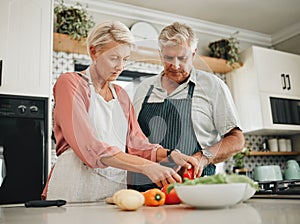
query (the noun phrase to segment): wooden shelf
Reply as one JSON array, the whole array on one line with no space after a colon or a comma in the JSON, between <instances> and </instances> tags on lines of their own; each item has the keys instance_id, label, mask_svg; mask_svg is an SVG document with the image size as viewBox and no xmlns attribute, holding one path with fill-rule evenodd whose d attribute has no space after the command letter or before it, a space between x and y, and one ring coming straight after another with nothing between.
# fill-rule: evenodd
<instances>
[{"instance_id":1,"label":"wooden shelf","mask_svg":"<svg viewBox=\"0 0 300 224\"><path fill-rule=\"evenodd\" d=\"M250 156L295 156L300 155L300 152L260 152L252 151L251 153L250 151Z\"/></svg>"},{"instance_id":2,"label":"wooden shelf","mask_svg":"<svg viewBox=\"0 0 300 224\"><path fill-rule=\"evenodd\" d=\"M223 59L216 58L205 56L200 56L198 60L196 59L194 63L195 68L206 71L211 72L225 74L232 71L234 69L236 69L242 66L242 63L235 63L231 65L227 64L227 61ZM199 61L200 58L200 63Z\"/></svg>"},{"instance_id":3,"label":"wooden shelf","mask_svg":"<svg viewBox=\"0 0 300 224\"><path fill-rule=\"evenodd\" d=\"M242 64L240 63L235 63L231 65L228 65L226 60L217 58L214 58L206 56L201 56L197 55L194 61L194 65L196 69L202 70L215 73L220 73L224 74L242 66ZM130 60L134 61L138 61L155 64L161 64L161 62L158 50L143 47L139 47L137 50L132 52Z\"/></svg>"},{"instance_id":4,"label":"wooden shelf","mask_svg":"<svg viewBox=\"0 0 300 224\"><path fill-rule=\"evenodd\" d=\"M230 65L228 65L226 60L222 59L214 58L206 56L196 56L194 61L194 65L196 69L202 70L215 73L219 73L224 74L229 72L236 68L242 67L242 63L237 63ZM88 54L86 47L85 38L80 41L74 40L65 34L55 33L53 35L53 51L60 51L69 53ZM155 64L161 64L160 58L158 50L151 48L142 47L138 47L137 50L133 51L131 55L130 60L135 61L148 63Z\"/></svg>"},{"instance_id":5,"label":"wooden shelf","mask_svg":"<svg viewBox=\"0 0 300 224\"><path fill-rule=\"evenodd\" d=\"M53 36L53 50L55 51L59 51L69 53L88 54L86 47L86 38L84 38L81 40L80 41L72 39L71 38L70 36L66 34L54 33Z\"/></svg>"}]
</instances>

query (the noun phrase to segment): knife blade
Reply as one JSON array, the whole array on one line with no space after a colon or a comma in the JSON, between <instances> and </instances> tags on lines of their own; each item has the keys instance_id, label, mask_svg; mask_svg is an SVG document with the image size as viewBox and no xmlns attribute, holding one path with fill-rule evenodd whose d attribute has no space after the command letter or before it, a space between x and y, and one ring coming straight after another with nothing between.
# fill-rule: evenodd
<instances>
[{"instance_id":1,"label":"knife blade","mask_svg":"<svg viewBox=\"0 0 300 224\"><path fill-rule=\"evenodd\" d=\"M25 203L25 207L46 207L55 206L59 207L65 205L66 203L66 201L64 200L31 200L33 201L29 201Z\"/></svg>"}]
</instances>

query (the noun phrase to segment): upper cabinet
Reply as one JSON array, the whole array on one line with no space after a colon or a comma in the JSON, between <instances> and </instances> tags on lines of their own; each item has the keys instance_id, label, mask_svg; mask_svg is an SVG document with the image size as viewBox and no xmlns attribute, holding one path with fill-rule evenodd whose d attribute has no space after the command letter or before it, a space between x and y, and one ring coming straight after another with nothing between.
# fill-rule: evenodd
<instances>
[{"instance_id":1,"label":"upper cabinet","mask_svg":"<svg viewBox=\"0 0 300 224\"><path fill-rule=\"evenodd\" d=\"M275 134L291 134L300 133L300 89L299 85L300 81L300 56L275 50L253 46L241 53L241 61L244 63L242 67L227 74L227 82L233 96L241 120L243 132L251 134L261 134L266 135Z\"/></svg>"},{"instance_id":2,"label":"upper cabinet","mask_svg":"<svg viewBox=\"0 0 300 224\"><path fill-rule=\"evenodd\" d=\"M278 94L294 96L300 96L300 90L299 86L300 82L300 56L292 54L264 48L253 47L247 50L247 54L253 55L250 60L254 59L253 64L256 65L252 67L257 74L259 89L263 92L268 92L274 94Z\"/></svg>"},{"instance_id":3,"label":"upper cabinet","mask_svg":"<svg viewBox=\"0 0 300 224\"><path fill-rule=\"evenodd\" d=\"M24 95L50 97L50 88L52 44L52 1L46 0L0 0L0 27L1 31L0 40L0 58L2 66L0 77L0 94L5 94Z\"/></svg>"}]
</instances>

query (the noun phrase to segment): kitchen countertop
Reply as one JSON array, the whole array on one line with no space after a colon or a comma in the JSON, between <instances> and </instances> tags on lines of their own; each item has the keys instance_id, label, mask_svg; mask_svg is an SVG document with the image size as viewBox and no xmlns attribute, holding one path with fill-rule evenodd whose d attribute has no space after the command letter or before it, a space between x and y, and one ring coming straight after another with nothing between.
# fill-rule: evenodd
<instances>
[{"instance_id":1,"label":"kitchen countertop","mask_svg":"<svg viewBox=\"0 0 300 224\"><path fill-rule=\"evenodd\" d=\"M177 205L167 205L156 207L148 207L144 206L136 211L122 211L115 205L111 205L104 202L73 204L67 204L61 207L33 208L26 208L22 205L8 206L1 205L0 210L0 224L15 224L19 223L26 224L53 224L66 223L78 224L76 223L97 224L101 223L110 224L156 224L169 223L173 224L188 223L207 223L212 224L216 223L225 224L241 224L245 223L254 224L258 223L287 224L298 224L300 219L300 199L251 199L243 203L241 203L229 208L215 209L195 209L183 204Z\"/></svg>"}]
</instances>

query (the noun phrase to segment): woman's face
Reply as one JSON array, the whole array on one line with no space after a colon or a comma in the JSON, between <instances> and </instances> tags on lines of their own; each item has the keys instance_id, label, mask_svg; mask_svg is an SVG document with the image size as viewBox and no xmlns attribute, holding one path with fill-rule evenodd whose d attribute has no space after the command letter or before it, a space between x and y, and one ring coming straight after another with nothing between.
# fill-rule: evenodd
<instances>
[{"instance_id":1,"label":"woman's face","mask_svg":"<svg viewBox=\"0 0 300 224\"><path fill-rule=\"evenodd\" d=\"M103 47L103 48L99 50L98 51L96 46L95 50L95 54L93 55L92 53L93 65L94 66L97 74L97 77L106 81L112 81L116 80L122 71L123 71L130 56L130 52L131 50L130 45L126 44L122 44L114 42L111 42Z\"/></svg>"},{"instance_id":2,"label":"woman's face","mask_svg":"<svg viewBox=\"0 0 300 224\"><path fill-rule=\"evenodd\" d=\"M164 75L168 78L174 81L179 84L183 83L184 82L188 79L191 69L192 69L193 59L195 52L192 52L190 47L187 45L183 45L185 46L175 44L171 44L171 45L162 46L160 54L161 55L161 59L164 65Z\"/></svg>"}]
</instances>

